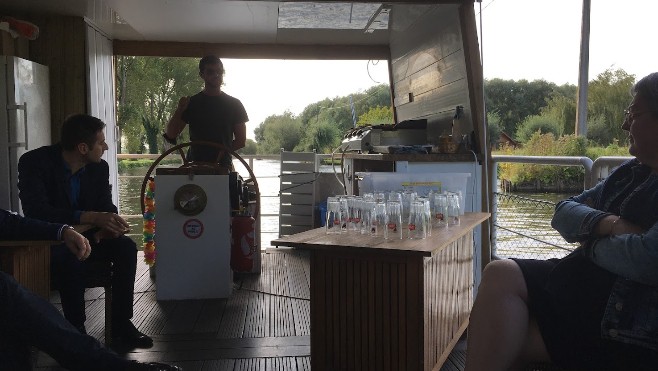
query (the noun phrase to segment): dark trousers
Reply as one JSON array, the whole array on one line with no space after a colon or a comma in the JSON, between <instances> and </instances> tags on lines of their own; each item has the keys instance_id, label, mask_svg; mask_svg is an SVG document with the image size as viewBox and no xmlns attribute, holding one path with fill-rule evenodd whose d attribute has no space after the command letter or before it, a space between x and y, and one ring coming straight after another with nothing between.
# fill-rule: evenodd
<instances>
[{"instance_id":1,"label":"dark trousers","mask_svg":"<svg viewBox=\"0 0 658 371\"><path fill-rule=\"evenodd\" d=\"M62 366L71 370L124 370L130 362L106 349L93 337L79 333L51 304L22 287L10 276L0 271L0 369L21 371L26 370L31 370L30 346L36 347L50 355Z\"/></svg>"},{"instance_id":2,"label":"dark trousers","mask_svg":"<svg viewBox=\"0 0 658 371\"><path fill-rule=\"evenodd\" d=\"M92 242L92 251L87 261L79 261L68 249L65 245L51 246L51 268L53 279L57 281L60 293L64 315L77 329L83 327L86 319L84 298L85 286L85 276L90 273L86 270L91 262L99 260L113 262L112 279L112 319L113 325L120 325L133 317L133 306L134 284L136 269L137 250L134 242L128 237L122 236L118 238L103 240L97 244Z\"/></svg>"}]
</instances>

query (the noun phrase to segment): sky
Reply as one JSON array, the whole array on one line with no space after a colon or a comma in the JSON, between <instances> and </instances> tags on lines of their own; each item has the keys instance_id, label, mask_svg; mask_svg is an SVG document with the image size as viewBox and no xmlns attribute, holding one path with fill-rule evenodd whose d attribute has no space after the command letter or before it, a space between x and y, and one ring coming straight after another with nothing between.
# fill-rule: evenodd
<instances>
[{"instance_id":1,"label":"sky","mask_svg":"<svg viewBox=\"0 0 658 371\"><path fill-rule=\"evenodd\" d=\"M582 0L484 0L474 6L479 30L481 5L482 23L483 70L485 78L522 79L532 80L541 79L561 85L565 83L577 84L578 79L582 9ZM364 91L378 83L388 83L387 62L350 61L241 60L223 59L226 71L224 91L242 101L250 118L247 124L247 137L253 139L253 130L270 115L281 114L288 110L297 116L309 104L322 100ZM658 22L658 2L651 0L591 0L589 71L589 81L607 69L621 68L639 78L658 70L654 25Z\"/></svg>"}]
</instances>

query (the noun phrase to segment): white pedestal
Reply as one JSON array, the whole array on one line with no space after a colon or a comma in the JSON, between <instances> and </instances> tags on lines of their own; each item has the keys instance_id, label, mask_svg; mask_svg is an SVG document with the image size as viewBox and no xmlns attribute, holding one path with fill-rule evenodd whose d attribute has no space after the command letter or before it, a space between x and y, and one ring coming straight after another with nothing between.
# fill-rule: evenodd
<instances>
[{"instance_id":1,"label":"white pedestal","mask_svg":"<svg viewBox=\"0 0 658 371\"><path fill-rule=\"evenodd\" d=\"M187 175L160 175L155 176L156 228L155 234L156 250L156 300L171 300L217 298L226 298L232 294L233 276L230 266L230 212L228 175L194 175L192 179ZM186 184L196 184L204 190L207 196L207 207L197 215L184 215L174 208L174 195L177 189Z\"/></svg>"}]
</instances>

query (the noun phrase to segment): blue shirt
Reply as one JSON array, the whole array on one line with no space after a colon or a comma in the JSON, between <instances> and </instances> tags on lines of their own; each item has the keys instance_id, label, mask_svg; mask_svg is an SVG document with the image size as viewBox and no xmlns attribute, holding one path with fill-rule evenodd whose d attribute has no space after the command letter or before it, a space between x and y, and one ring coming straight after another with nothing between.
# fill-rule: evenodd
<instances>
[{"instance_id":1,"label":"blue shirt","mask_svg":"<svg viewBox=\"0 0 658 371\"><path fill-rule=\"evenodd\" d=\"M80 193L81 176L84 174L85 168L84 166L73 175L70 166L64 161L63 161L67 178L69 184L70 198L72 206L74 209L78 207L78 201ZM74 217L77 223L80 223L81 210L74 210Z\"/></svg>"}]
</instances>

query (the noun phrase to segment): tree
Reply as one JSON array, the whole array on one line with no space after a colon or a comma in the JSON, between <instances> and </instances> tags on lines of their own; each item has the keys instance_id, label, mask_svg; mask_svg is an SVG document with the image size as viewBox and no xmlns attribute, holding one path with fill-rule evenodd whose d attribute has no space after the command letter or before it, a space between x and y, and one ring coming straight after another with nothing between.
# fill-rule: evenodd
<instances>
[{"instance_id":1,"label":"tree","mask_svg":"<svg viewBox=\"0 0 658 371\"><path fill-rule=\"evenodd\" d=\"M552 119L561 133L568 134L575 134L576 108L576 90L574 85L573 87L573 92L555 93L551 94L546 107L541 108L541 115Z\"/></svg>"},{"instance_id":2,"label":"tree","mask_svg":"<svg viewBox=\"0 0 658 371\"><path fill-rule=\"evenodd\" d=\"M186 58L141 57L119 56L117 60L117 100L118 126L126 133L126 137L129 142L126 148L143 148L145 143L148 147L149 153L159 153L158 147L160 135L171 115L175 109L181 96L189 96L199 91L201 86L198 76L198 67L195 59ZM134 126L142 126L141 131ZM138 140L141 144L131 143ZM140 133L136 138L134 133Z\"/></svg>"},{"instance_id":3,"label":"tree","mask_svg":"<svg viewBox=\"0 0 658 371\"><path fill-rule=\"evenodd\" d=\"M515 137L516 140L523 143L527 142L535 133L544 134L552 133L555 138L558 138L562 133L556 122L552 117L543 115L531 115L533 116L528 116L518 128Z\"/></svg>"},{"instance_id":4,"label":"tree","mask_svg":"<svg viewBox=\"0 0 658 371\"><path fill-rule=\"evenodd\" d=\"M360 115L356 126L377 125L393 125L393 115L391 107L389 106L384 107L380 106L371 107L371 108L361 116Z\"/></svg>"},{"instance_id":5,"label":"tree","mask_svg":"<svg viewBox=\"0 0 658 371\"><path fill-rule=\"evenodd\" d=\"M635 81L635 76L627 73L622 69L613 70L609 69L600 74L593 80L589 83L588 100L588 137L599 144L603 145L607 145L616 140L622 142L626 141L627 136L621 128L624 118L624 111L631 100L630 91Z\"/></svg>"},{"instance_id":6,"label":"tree","mask_svg":"<svg viewBox=\"0 0 658 371\"><path fill-rule=\"evenodd\" d=\"M339 145L341 136L340 131L332 123L326 122L318 122L310 125L305 131L305 133L299 145L295 147L295 151L311 151L315 150L319 153L331 153L333 149Z\"/></svg>"},{"instance_id":7,"label":"tree","mask_svg":"<svg viewBox=\"0 0 658 371\"><path fill-rule=\"evenodd\" d=\"M299 143L302 137L302 126L300 120L293 115L290 111L286 111L281 115L274 115L267 117L261 125L262 129L262 136L263 140L258 142L258 153L267 154L274 154L279 153L281 149L288 151L292 151Z\"/></svg>"},{"instance_id":8,"label":"tree","mask_svg":"<svg viewBox=\"0 0 658 371\"><path fill-rule=\"evenodd\" d=\"M540 114L542 108L546 106L548 101L552 94L560 94L564 91L568 91L569 87L563 87L559 88L556 84L547 82L544 80L535 80L531 82L524 80L515 81L495 78L490 80L485 80L484 88L485 92L485 101L488 112L496 113L500 119L500 125L502 130L507 133L515 133L518 125L528 116Z\"/></svg>"},{"instance_id":9,"label":"tree","mask_svg":"<svg viewBox=\"0 0 658 371\"><path fill-rule=\"evenodd\" d=\"M243 155L255 155L257 152L257 144L254 140L250 139L246 139L245 146L237 151L238 154Z\"/></svg>"}]
</instances>

